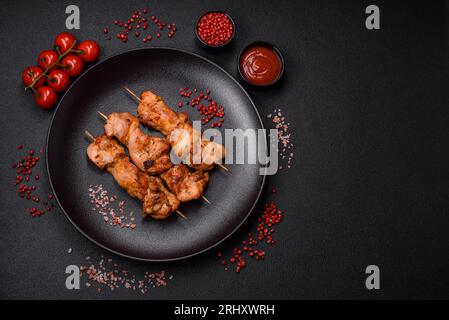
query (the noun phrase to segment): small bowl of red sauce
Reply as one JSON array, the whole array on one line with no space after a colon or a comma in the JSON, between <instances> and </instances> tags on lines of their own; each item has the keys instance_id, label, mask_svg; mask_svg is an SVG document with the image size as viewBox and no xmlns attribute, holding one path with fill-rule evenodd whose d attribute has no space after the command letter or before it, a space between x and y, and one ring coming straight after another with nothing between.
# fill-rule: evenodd
<instances>
[{"instance_id":1,"label":"small bowl of red sauce","mask_svg":"<svg viewBox=\"0 0 449 320\"><path fill-rule=\"evenodd\" d=\"M209 11L200 16L197 21L195 27L195 31L197 38L202 45L208 48L216 49L221 48L225 46L231 42L234 37L235 33L235 24L231 16L224 12L220 11Z\"/></svg>"},{"instance_id":2,"label":"small bowl of red sauce","mask_svg":"<svg viewBox=\"0 0 449 320\"><path fill-rule=\"evenodd\" d=\"M284 60L280 50L270 43L260 41L252 43L242 50L239 56L238 67L240 76L249 84L254 86L263 87L272 85L279 81L284 72Z\"/></svg>"}]
</instances>

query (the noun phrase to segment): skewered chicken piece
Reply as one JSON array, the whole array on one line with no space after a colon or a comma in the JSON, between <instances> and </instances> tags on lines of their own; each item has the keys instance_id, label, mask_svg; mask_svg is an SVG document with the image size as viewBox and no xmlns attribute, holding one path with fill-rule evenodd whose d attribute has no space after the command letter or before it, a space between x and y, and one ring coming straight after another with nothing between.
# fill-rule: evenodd
<instances>
[{"instance_id":1,"label":"skewered chicken piece","mask_svg":"<svg viewBox=\"0 0 449 320\"><path fill-rule=\"evenodd\" d=\"M120 142L128 147L130 158L139 169L152 175L159 174L166 171L172 167L169 154L170 145L164 139L147 135L140 129L140 123L138 118L126 112L122 113L111 113L106 119L106 123L104 127L107 137L116 137Z\"/></svg>"},{"instance_id":2,"label":"skewered chicken piece","mask_svg":"<svg viewBox=\"0 0 449 320\"><path fill-rule=\"evenodd\" d=\"M115 139L102 135L95 138L88 134L93 140L89 145L87 149L88 158L100 169L105 169L112 175L119 185L127 191L129 195L143 201L143 214L151 216L156 219L163 219L168 217L174 210L176 212L181 202L170 192L163 185L162 180L158 177L149 176L139 170L130 160L126 155L124 149Z\"/></svg>"},{"instance_id":3,"label":"skewered chicken piece","mask_svg":"<svg viewBox=\"0 0 449 320\"><path fill-rule=\"evenodd\" d=\"M152 127L161 132L166 136L169 136L171 132L187 121L187 115L184 113L178 113L169 108L162 99L162 98L150 91L144 91L141 95L140 103L138 107L138 115L141 122Z\"/></svg>"},{"instance_id":4,"label":"skewered chicken piece","mask_svg":"<svg viewBox=\"0 0 449 320\"><path fill-rule=\"evenodd\" d=\"M197 171L191 173L187 167L181 163L182 164L177 165L170 169L166 172L160 175L163 181L164 181L170 191L174 193L181 202L185 202L200 198L203 195L205 187L207 186L209 179L209 175L207 172Z\"/></svg>"},{"instance_id":5,"label":"skewered chicken piece","mask_svg":"<svg viewBox=\"0 0 449 320\"><path fill-rule=\"evenodd\" d=\"M121 142L127 146L132 160L143 172L146 169L145 164L149 161L154 160L146 160L149 154L154 154L152 147L157 147L157 143L147 143L143 147L141 143L153 138L140 131L138 118L128 113L113 113L107 116L100 112L100 116L106 121L105 128L106 135L110 137L114 136ZM181 164L172 168L161 176L171 192L174 193L181 202L186 202L197 199L201 197L208 203L208 199L203 196L204 190L208 182L209 174L197 171L192 173L183 165ZM139 136L133 140L132 136ZM166 168L168 166L161 166L161 168ZM138 151L143 149L143 153ZM138 163L142 164L139 167Z\"/></svg>"},{"instance_id":6,"label":"skewered chicken piece","mask_svg":"<svg viewBox=\"0 0 449 320\"><path fill-rule=\"evenodd\" d=\"M147 194L144 200L143 209L144 207L144 213L151 216L156 219L163 219L167 218L170 213L176 210L179 206L180 202L175 195L168 191L163 184L161 178L152 176L149 176L149 185ZM181 216L186 217L181 214Z\"/></svg>"},{"instance_id":7,"label":"skewered chicken piece","mask_svg":"<svg viewBox=\"0 0 449 320\"><path fill-rule=\"evenodd\" d=\"M144 91L139 99L138 114L141 122L150 126L166 135L168 140L177 156L186 164L196 170L207 171L212 169L215 164L220 164L225 156L225 149L223 145L202 138L202 134L194 129L188 121L188 117L183 113L177 113L170 109L160 97L150 91ZM194 145L200 141L201 148L201 152L194 152Z\"/></svg>"}]
</instances>

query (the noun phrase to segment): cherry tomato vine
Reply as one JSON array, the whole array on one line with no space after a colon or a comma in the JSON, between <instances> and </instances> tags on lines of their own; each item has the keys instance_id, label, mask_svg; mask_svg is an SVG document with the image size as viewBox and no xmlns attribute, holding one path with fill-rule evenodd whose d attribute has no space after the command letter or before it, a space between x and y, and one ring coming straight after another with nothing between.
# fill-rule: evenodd
<instances>
[{"instance_id":1,"label":"cherry tomato vine","mask_svg":"<svg viewBox=\"0 0 449 320\"><path fill-rule=\"evenodd\" d=\"M58 97L57 92L63 92L70 86L70 77L75 77L80 75L84 70L84 63L89 63L98 60L100 53L100 46L94 41L90 40L86 40L79 43L75 37L66 31L58 34L54 41L54 50L45 50L40 53L38 57L38 66L26 67L22 74L22 80L25 85L25 90L31 89L34 93L34 99L37 105L44 109L50 109L57 103Z\"/></svg>"},{"instance_id":2,"label":"cherry tomato vine","mask_svg":"<svg viewBox=\"0 0 449 320\"><path fill-rule=\"evenodd\" d=\"M31 84L24 88L26 90L31 88L34 92L36 92L36 88L35 90L34 86L42 77L47 76L48 73L53 67L58 66L62 66L58 63L67 55L70 54L74 46L76 45L77 41L75 41L69 50L68 50L64 53L62 55L57 47L56 49L59 56L57 60L52 64L45 69L43 73L36 78Z\"/></svg>"}]
</instances>

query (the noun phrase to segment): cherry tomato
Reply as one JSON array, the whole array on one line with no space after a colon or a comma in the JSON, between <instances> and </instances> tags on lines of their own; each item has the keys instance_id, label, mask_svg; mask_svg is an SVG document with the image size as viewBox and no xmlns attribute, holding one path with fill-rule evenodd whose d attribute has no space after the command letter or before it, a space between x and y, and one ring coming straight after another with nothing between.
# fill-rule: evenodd
<instances>
[{"instance_id":1,"label":"cherry tomato","mask_svg":"<svg viewBox=\"0 0 449 320\"><path fill-rule=\"evenodd\" d=\"M44 109L49 109L53 107L56 103L58 97L56 92L50 87L46 86L41 86L36 92L34 96L35 101L38 106Z\"/></svg>"},{"instance_id":2,"label":"cherry tomato","mask_svg":"<svg viewBox=\"0 0 449 320\"><path fill-rule=\"evenodd\" d=\"M40 53L38 57L38 63L40 67L44 70L46 70L49 66L53 64L57 61L59 56L58 55L55 51L51 50L45 50ZM56 67L57 66L53 66L52 69L55 69Z\"/></svg>"},{"instance_id":3,"label":"cherry tomato","mask_svg":"<svg viewBox=\"0 0 449 320\"><path fill-rule=\"evenodd\" d=\"M59 54L63 54L69 50L73 46L76 41L76 39L74 36L67 32L61 32L55 39L54 44L55 48L59 49Z\"/></svg>"},{"instance_id":4,"label":"cherry tomato","mask_svg":"<svg viewBox=\"0 0 449 320\"><path fill-rule=\"evenodd\" d=\"M55 91L60 92L64 91L68 88L70 83L70 79L67 73L61 70L53 70L48 74L48 78L47 82L49 86L55 90Z\"/></svg>"},{"instance_id":5,"label":"cherry tomato","mask_svg":"<svg viewBox=\"0 0 449 320\"><path fill-rule=\"evenodd\" d=\"M84 64L80 57L73 55L69 54L63 58L61 63L65 72L70 76L73 77L80 75L83 72L84 68Z\"/></svg>"},{"instance_id":6,"label":"cherry tomato","mask_svg":"<svg viewBox=\"0 0 449 320\"><path fill-rule=\"evenodd\" d=\"M92 62L98 60L100 52L100 48L98 44L96 42L89 40L85 40L87 41L82 41L79 45L77 49L81 51L78 54L83 61L88 62Z\"/></svg>"},{"instance_id":7,"label":"cherry tomato","mask_svg":"<svg viewBox=\"0 0 449 320\"><path fill-rule=\"evenodd\" d=\"M40 67L36 66L33 66L25 68L22 74L22 80L25 85L27 87L31 85L34 81L38 77L43 74L43 70ZM42 77L35 83L34 88L36 89L42 86L45 82L45 77Z\"/></svg>"}]
</instances>

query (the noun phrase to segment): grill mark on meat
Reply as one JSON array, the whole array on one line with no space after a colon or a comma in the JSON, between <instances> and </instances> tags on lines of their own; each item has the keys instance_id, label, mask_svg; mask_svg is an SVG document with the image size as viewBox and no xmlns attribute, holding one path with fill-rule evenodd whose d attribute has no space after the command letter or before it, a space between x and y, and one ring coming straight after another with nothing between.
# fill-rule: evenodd
<instances>
[{"instance_id":1,"label":"grill mark on meat","mask_svg":"<svg viewBox=\"0 0 449 320\"><path fill-rule=\"evenodd\" d=\"M150 169L154 163L154 160L147 160L143 162L144 168L146 169Z\"/></svg>"}]
</instances>

